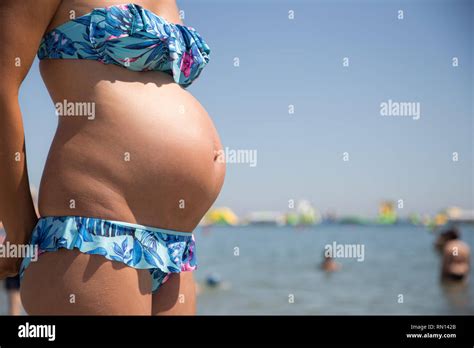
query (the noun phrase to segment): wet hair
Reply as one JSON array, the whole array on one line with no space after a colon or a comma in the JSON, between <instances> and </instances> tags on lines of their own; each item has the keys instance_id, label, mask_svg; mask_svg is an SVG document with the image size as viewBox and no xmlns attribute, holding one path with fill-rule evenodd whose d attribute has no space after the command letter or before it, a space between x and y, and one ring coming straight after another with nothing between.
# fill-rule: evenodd
<instances>
[{"instance_id":1,"label":"wet hair","mask_svg":"<svg viewBox=\"0 0 474 348\"><path fill-rule=\"evenodd\" d=\"M453 226L453 227L450 228L442 233L442 235L446 241L459 239L460 237L460 233L458 229L458 228Z\"/></svg>"}]
</instances>

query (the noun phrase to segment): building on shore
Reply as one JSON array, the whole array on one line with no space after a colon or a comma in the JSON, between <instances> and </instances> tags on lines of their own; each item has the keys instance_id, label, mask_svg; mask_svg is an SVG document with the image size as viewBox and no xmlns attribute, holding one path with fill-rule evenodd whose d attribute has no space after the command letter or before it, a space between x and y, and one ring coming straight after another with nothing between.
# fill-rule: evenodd
<instances>
[{"instance_id":1,"label":"building on shore","mask_svg":"<svg viewBox=\"0 0 474 348\"><path fill-rule=\"evenodd\" d=\"M474 223L474 210L470 210L462 209L458 207L450 207L445 210L444 214L445 214L448 221L453 223L457 222L470 223Z\"/></svg>"},{"instance_id":2,"label":"building on shore","mask_svg":"<svg viewBox=\"0 0 474 348\"><path fill-rule=\"evenodd\" d=\"M241 223L244 225L285 225L285 217L282 213L274 211L256 211L250 213L242 219Z\"/></svg>"}]
</instances>

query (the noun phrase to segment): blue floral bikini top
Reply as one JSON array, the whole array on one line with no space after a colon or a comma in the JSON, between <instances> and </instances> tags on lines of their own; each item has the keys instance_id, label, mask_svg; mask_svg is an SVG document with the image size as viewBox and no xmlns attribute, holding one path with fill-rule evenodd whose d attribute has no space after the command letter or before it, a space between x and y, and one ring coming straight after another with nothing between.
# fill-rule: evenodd
<instances>
[{"instance_id":1,"label":"blue floral bikini top","mask_svg":"<svg viewBox=\"0 0 474 348\"><path fill-rule=\"evenodd\" d=\"M173 76L175 82L186 87L192 83L199 75L209 60L210 48L201 37L193 28L177 24L170 23L161 17L146 9L134 4L126 4L93 9L90 13L65 23L47 33L42 39L38 52L38 59L84 59L97 60L105 64L115 64L134 71L160 71L165 72Z\"/></svg>"}]
</instances>

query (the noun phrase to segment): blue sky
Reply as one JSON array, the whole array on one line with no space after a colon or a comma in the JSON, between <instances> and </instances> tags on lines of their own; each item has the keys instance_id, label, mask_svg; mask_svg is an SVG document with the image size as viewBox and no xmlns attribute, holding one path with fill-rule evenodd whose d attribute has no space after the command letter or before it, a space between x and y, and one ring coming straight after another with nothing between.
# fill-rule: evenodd
<instances>
[{"instance_id":1,"label":"blue sky","mask_svg":"<svg viewBox=\"0 0 474 348\"><path fill-rule=\"evenodd\" d=\"M215 123L224 146L234 149L252 149L258 152L258 165L252 168L247 164L229 164L224 187L216 205L227 205L240 214L256 210L286 210L289 199L308 199L323 212L334 210L340 214L373 215L382 199L403 199L405 207L400 213L404 215L410 212L433 213L450 205L473 208L473 57L472 53L474 5L469 0L353 1L346 0L284 1L257 0L253 1L182 0L177 2L185 12L185 22L199 31L211 48L211 62L190 90L203 104ZM20 102L25 122L29 170L32 184L38 186L46 157L57 123L52 103L42 81L36 61L21 89ZM390 100L421 103L421 117L416 121L406 117L384 117L380 115L380 103ZM452 57L459 57L459 67L452 67ZM459 162L452 162L452 152L459 152ZM349 67L343 67L343 57L349 57ZM296 112L290 116L287 108L293 104ZM348 152L351 160L343 162L343 152ZM404 11L404 20L397 19L399 9ZM234 67L234 57L239 57L240 67ZM294 10L294 20L288 18L288 10Z\"/></svg>"}]
</instances>

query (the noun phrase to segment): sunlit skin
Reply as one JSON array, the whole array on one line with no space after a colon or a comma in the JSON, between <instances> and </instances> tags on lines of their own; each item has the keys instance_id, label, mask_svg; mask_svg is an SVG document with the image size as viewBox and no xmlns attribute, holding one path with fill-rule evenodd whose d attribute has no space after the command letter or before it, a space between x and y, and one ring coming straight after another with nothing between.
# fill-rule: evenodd
<instances>
[{"instance_id":1,"label":"sunlit skin","mask_svg":"<svg viewBox=\"0 0 474 348\"><path fill-rule=\"evenodd\" d=\"M470 249L468 245L463 241L458 239L454 239L447 242L443 248L442 269L442 280L452 280L452 276L457 277L461 280L466 281L468 277L470 270Z\"/></svg>"},{"instance_id":2,"label":"sunlit skin","mask_svg":"<svg viewBox=\"0 0 474 348\"><path fill-rule=\"evenodd\" d=\"M329 257L325 257L321 265L321 267L324 271L329 273L338 271L341 269L341 265L334 260L333 258Z\"/></svg>"},{"instance_id":3,"label":"sunlit skin","mask_svg":"<svg viewBox=\"0 0 474 348\"><path fill-rule=\"evenodd\" d=\"M65 100L95 103L95 118L60 116L58 127L45 166L39 192L39 215L44 216L61 216L68 215L96 217L188 232L192 232L218 195L224 181L225 165L217 154L222 148L217 132L209 115L193 96L174 82L171 76L160 72L134 72L121 67L84 60L41 60L40 65L41 74L54 104ZM195 314L195 288L192 272L174 273L155 295L150 293L151 281L148 270L138 270L97 255L89 255L63 249L57 252L44 254L27 268L20 293L26 311L31 314ZM119 4L124 2L96 0L41 1L41 6L34 0L3 0L0 4L0 67L1 71L0 138L1 171L0 176L0 213L3 217L8 240L15 243L27 243L37 220L30 194L24 154L24 140L22 118L18 103L18 90L30 67L44 33L70 20L71 9L77 17L90 12L93 8ZM133 1L173 23L181 23L176 3L170 0ZM0 278L18 272L19 259L0 259ZM21 57L21 67L15 67L15 57ZM14 161L15 152L21 153L20 161Z\"/></svg>"}]
</instances>

